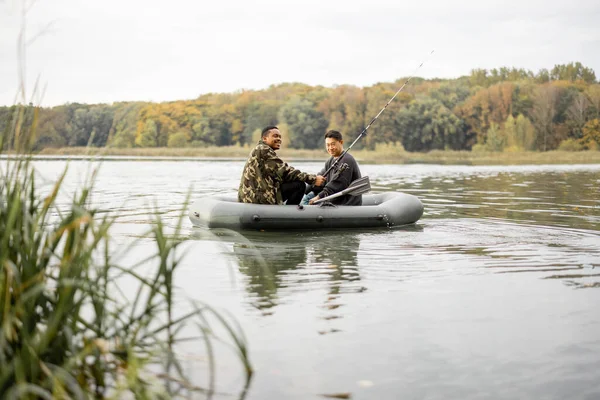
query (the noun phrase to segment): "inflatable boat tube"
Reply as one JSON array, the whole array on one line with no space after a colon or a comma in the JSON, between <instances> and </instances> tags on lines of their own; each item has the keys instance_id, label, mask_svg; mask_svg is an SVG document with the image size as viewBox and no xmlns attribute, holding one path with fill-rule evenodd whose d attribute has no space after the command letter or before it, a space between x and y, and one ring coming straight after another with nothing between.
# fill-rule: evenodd
<instances>
[{"instance_id":1,"label":"inflatable boat tube","mask_svg":"<svg viewBox=\"0 0 600 400\"><path fill-rule=\"evenodd\" d=\"M363 195L362 206L328 206L310 205L306 206L266 205L239 203L234 196L221 196L205 197L197 200L190 206L189 215L192 225L212 228L223 228L237 230L283 230L302 229L319 230L324 229L349 228L390 227L414 223L422 216L424 208L420 200L415 196L409 194L397 192L388 192L384 193Z\"/></svg>"}]
</instances>

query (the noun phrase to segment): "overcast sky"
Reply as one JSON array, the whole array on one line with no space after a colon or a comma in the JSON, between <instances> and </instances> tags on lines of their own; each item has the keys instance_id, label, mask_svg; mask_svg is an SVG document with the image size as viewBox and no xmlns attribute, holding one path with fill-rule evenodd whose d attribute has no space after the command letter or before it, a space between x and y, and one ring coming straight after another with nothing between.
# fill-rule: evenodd
<instances>
[{"instance_id":1,"label":"overcast sky","mask_svg":"<svg viewBox=\"0 0 600 400\"><path fill-rule=\"evenodd\" d=\"M165 1L143 0L37 0L27 15L26 37L35 39L27 48L27 89L30 94L37 75L47 87L43 101L44 106L69 102L108 103L119 101L160 101L192 99L209 92L231 92L243 89L262 89L276 83L293 82L330 86L342 84L366 86L411 75L422 60L426 61L417 76L452 78L468 74L472 68L520 67L536 71L572 61L580 61L600 75L600 0L462 0L458 1L436 0L401 1L397 0L217 0L207 1L175 0ZM17 88L17 40L21 25L22 0L0 0L0 105L13 105Z\"/></svg>"}]
</instances>

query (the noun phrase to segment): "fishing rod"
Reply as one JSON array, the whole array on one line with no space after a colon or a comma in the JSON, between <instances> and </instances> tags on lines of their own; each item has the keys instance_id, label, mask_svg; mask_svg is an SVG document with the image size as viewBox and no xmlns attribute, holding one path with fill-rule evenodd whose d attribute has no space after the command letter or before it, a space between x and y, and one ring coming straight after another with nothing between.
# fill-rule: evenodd
<instances>
[{"instance_id":1,"label":"fishing rod","mask_svg":"<svg viewBox=\"0 0 600 400\"><path fill-rule=\"evenodd\" d=\"M400 88L386 104L379 112L369 123L347 149L344 150L338 158L334 160L333 164L328 168L322 176L326 176L337 164L343 157L361 138L361 137L365 136L367 131L389 105L404 88L414 76L418 70L422 67L426 60L424 60L415 70L412 75L408 78ZM428 55L427 59L434 53L434 49Z\"/></svg>"}]
</instances>

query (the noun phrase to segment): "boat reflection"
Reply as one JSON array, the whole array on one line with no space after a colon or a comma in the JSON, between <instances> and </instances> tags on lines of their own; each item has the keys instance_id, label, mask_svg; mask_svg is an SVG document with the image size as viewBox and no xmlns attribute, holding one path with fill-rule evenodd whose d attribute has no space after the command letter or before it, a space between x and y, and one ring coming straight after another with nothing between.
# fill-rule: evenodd
<instances>
[{"instance_id":1,"label":"boat reflection","mask_svg":"<svg viewBox=\"0 0 600 400\"><path fill-rule=\"evenodd\" d=\"M195 230L192 238L215 240L230 244L238 269L246 278L246 290L249 295L249 303L266 315L272 313L272 308L285 301L285 297L301 291L325 289L324 309L329 310L339 308L338 297L343 293L353 293L365 291L365 287L361 285L357 257L359 252L361 232L260 232L256 231L238 232L227 230Z\"/></svg>"}]
</instances>

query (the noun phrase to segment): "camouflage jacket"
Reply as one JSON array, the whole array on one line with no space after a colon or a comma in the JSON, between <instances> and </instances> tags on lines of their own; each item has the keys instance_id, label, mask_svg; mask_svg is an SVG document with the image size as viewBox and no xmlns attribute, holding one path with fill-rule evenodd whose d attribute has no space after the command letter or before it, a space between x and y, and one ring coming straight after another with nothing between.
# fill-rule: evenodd
<instances>
[{"instance_id":1,"label":"camouflage jacket","mask_svg":"<svg viewBox=\"0 0 600 400\"><path fill-rule=\"evenodd\" d=\"M304 173L290 166L279 158L273 149L266 144L261 140L252 151L244 167L238 192L238 201L243 203L266 204L283 204L280 186L284 182L297 180L311 184L315 182L316 175Z\"/></svg>"}]
</instances>

